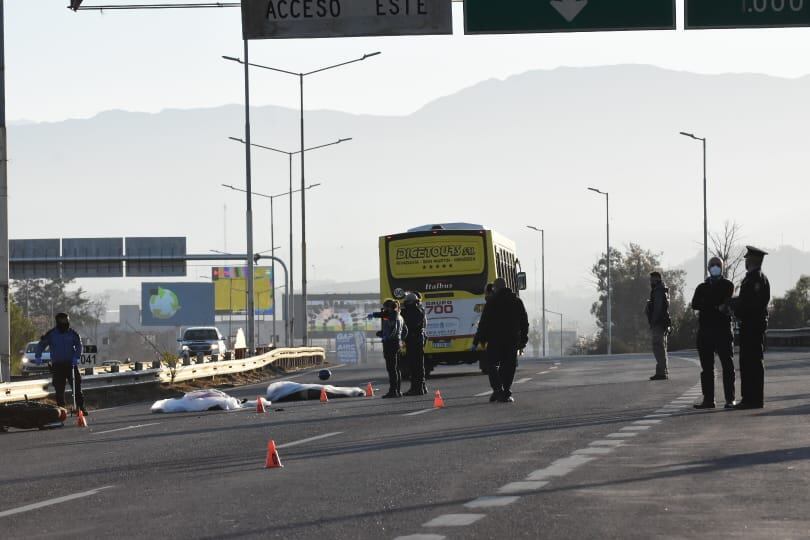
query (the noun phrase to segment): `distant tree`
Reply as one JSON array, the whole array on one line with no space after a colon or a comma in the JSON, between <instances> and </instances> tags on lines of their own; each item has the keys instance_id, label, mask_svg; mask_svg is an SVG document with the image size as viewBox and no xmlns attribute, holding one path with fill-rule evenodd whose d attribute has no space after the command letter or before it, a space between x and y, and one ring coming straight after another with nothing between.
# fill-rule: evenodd
<instances>
[{"instance_id":1,"label":"distant tree","mask_svg":"<svg viewBox=\"0 0 810 540\"><path fill-rule=\"evenodd\" d=\"M529 338L529 343L535 353L539 355L539 351L541 351L542 345L542 321L539 319L534 319L530 325Z\"/></svg>"},{"instance_id":2,"label":"distant tree","mask_svg":"<svg viewBox=\"0 0 810 540\"><path fill-rule=\"evenodd\" d=\"M673 321L673 331L687 309L684 299L684 280L685 272L681 270L660 270L660 255L644 249L635 244L630 244L622 254L619 250L611 250L611 275L613 295L612 313L613 323L613 353L624 353L649 351L651 347L648 321L645 314L645 307L650 293L649 274L656 270L661 271L670 294L670 311ZM607 343L607 274L606 259L604 254L592 269L600 296L598 301L592 305L591 313L597 318L598 333L596 339L589 348L594 352L605 352Z\"/></svg>"},{"instance_id":3,"label":"distant tree","mask_svg":"<svg viewBox=\"0 0 810 540\"><path fill-rule=\"evenodd\" d=\"M25 316L22 309L12 300L10 303L10 321L11 339L12 373L19 373L20 368L19 364L21 356L18 352L25 349L28 342L36 340L39 336L37 329L33 322Z\"/></svg>"},{"instance_id":4,"label":"distant tree","mask_svg":"<svg viewBox=\"0 0 810 540\"><path fill-rule=\"evenodd\" d=\"M745 250L739 243L740 238L741 226L734 222L725 221L723 231L719 233L715 232L710 234L710 239L711 245L710 252L710 256L720 258L724 265L724 277L736 283L742 273Z\"/></svg>"},{"instance_id":5,"label":"distant tree","mask_svg":"<svg viewBox=\"0 0 810 540\"><path fill-rule=\"evenodd\" d=\"M24 315L34 323L39 332L43 332L52 325L55 313L64 312L70 315L72 324L78 328L88 329L97 327L106 309L106 298L101 298L94 300L88 298L86 291L80 287L70 290L69 286L73 285L73 280L53 280L32 279L15 281L12 286L12 298L20 307Z\"/></svg>"},{"instance_id":6,"label":"distant tree","mask_svg":"<svg viewBox=\"0 0 810 540\"><path fill-rule=\"evenodd\" d=\"M793 289L788 290L782 298L774 298L770 316L770 327L774 328L785 329L800 328L810 326L810 276L802 276Z\"/></svg>"}]
</instances>

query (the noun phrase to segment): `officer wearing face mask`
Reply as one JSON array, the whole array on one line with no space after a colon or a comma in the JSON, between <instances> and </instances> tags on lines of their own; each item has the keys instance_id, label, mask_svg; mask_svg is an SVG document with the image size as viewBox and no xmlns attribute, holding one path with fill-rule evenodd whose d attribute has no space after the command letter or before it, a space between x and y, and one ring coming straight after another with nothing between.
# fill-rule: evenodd
<instances>
[{"instance_id":1,"label":"officer wearing face mask","mask_svg":"<svg viewBox=\"0 0 810 540\"><path fill-rule=\"evenodd\" d=\"M740 354L741 402L736 405L734 409L758 409L764 407L764 343L768 322L768 306L770 302L770 286L767 278L762 271L762 265L767 252L748 245L745 257L746 275L741 284L739 296L731 300L730 305L740 326Z\"/></svg>"},{"instance_id":2,"label":"officer wearing face mask","mask_svg":"<svg viewBox=\"0 0 810 540\"><path fill-rule=\"evenodd\" d=\"M66 386L69 382L73 387L76 404L85 416L88 413L84 406L84 400L81 388L81 377L78 366L83 350L81 338L70 326L69 316L65 313L60 313L55 316L56 326L41 337L35 352L35 359L38 364L42 363L41 357L46 348L50 351L52 378L57 406L65 407L65 392Z\"/></svg>"},{"instance_id":3,"label":"officer wearing face mask","mask_svg":"<svg viewBox=\"0 0 810 540\"><path fill-rule=\"evenodd\" d=\"M715 257L710 260L708 265L709 277L696 288L691 304L693 309L699 312L699 327L697 337L697 345L701 366L701 384L703 396L702 403L694 405L696 409L715 409L715 355L718 356L722 367L725 408L732 408L735 404L735 369L733 359L733 336L731 328L731 319L728 304L734 293L734 284L723 276L723 263L719 258Z\"/></svg>"}]
</instances>

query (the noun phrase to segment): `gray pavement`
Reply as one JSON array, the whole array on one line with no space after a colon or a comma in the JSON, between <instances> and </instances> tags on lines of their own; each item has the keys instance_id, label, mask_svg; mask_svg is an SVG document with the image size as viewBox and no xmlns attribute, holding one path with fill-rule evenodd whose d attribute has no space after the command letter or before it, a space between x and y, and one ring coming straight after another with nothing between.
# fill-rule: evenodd
<instances>
[{"instance_id":1,"label":"gray pavement","mask_svg":"<svg viewBox=\"0 0 810 540\"><path fill-rule=\"evenodd\" d=\"M698 400L698 368L692 353L673 356L670 381L649 382L655 362L645 355L520 361L513 405L488 403L486 379L471 366L439 368L428 385L441 390L448 408L432 410L432 396L397 400L351 399L274 405L284 410L258 415L252 411L151 415L147 403L94 412L87 430L72 427L48 432L11 432L0 437L0 528L8 538L100 537L137 538L676 538L806 538L810 442L806 419L810 411L810 353L770 353L766 410L693 412L691 403ZM335 369L332 384L365 386L369 379L384 390L384 369L379 365ZM270 438L280 446L283 469L264 470L265 449ZM232 395L252 398L263 393L264 385L229 390ZM316 383L314 373L303 373L296 380Z\"/></svg>"}]
</instances>

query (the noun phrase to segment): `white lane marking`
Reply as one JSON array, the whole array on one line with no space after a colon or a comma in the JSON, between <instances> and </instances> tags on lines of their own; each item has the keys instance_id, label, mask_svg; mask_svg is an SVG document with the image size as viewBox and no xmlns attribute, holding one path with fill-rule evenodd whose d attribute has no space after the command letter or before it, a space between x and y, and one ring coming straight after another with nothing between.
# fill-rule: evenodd
<instances>
[{"instance_id":1,"label":"white lane marking","mask_svg":"<svg viewBox=\"0 0 810 540\"><path fill-rule=\"evenodd\" d=\"M660 413L662 414L653 414L647 415L644 417L645 419L662 418L668 418L672 416L671 414L666 414Z\"/></svg>"},{"instance_id":2,"label":"white lane marking","mask_svg":"<svg viewBox=\"0 0 810 540\"><path fill-rule=\"evenodd\" d=\"M639 434L636 432L625 432L621 433L615 433L607 435L608 438L629 438L637 436Z\"/></svg>"},{"instance_id":3,"label":"white lane marking","mask_svg":"<svg viewBox=\"0 0 810 540\"><path fill-rule=\"evenodd\" d=\"M651 426L646 425L642 425L636 426L631 425L620 429L620 431L628 432L637 431L642 431L649 430Z\"/></svg>"},{"instance_id":4,"label":"white lane marking","mask_svg":"<svg viewBox=\"0 0 810 540\"><path fill-rule=\"evenodd\" d=\"M493 393L491 392L493 391L489 390L488 391L477 394L473 397L480 397L489 396Z\"/></svg>"},{"instance_id":5,"label":"white lane marking","mask_svg":"<svg viewBox=\"0 0 810 540\"><path fill-rule=\"evenodd\" d=\"M93 435L98 435L117 432L130 430L142 428L157 425L161 423L151 423L147 424L136 425L120 428L98 432L92 432Z\"/></svg>"},{"instance_id":6,"label":"white lane marking","mask_svg":"<svg viewBox=\"0 0 810 540\"><path fill-rule=\"evenodd\" d=\"M539 490L550 483L546 481L522 481L520 482L516 482L510 483L498 489L498 493L503 494L510 495L534 491Z\"/></svg>"},{"instance_id":7,"label":"white lane marking","mask_svg":"<svg viewBox=\"0 0 810 540\"><path fill-rule=\"evenodd\" d=\"M344 432L334 432L325 434L304 439L283 444L277 446L277 449L281 449L288 448L324 439L342 434Z\"/></svg>"},{"instance_id":8,"label":"white lane marking","mask_svg":"<svg viewBox=\"0 0 810 540\"><path fill-rule=\"evenodd\" d=\"M633 422L633 424L638 425L655 425L660 423L663 421L660 419L651 419L649 420L641 420Z\"/></svg>"},{"instance_id":9,"label":"white lane marking","mask_svg":"<svg viewBox=\"0 0 810 540\"><path fill-rule=\"evenodd\" d=\"M655 411L656 414L665 414L669 416L670 416L678 410L674 409L660 409Z\"/></svg>"},{"instance_id":10,"label":"white lane marking","mask_svg":"<svg viewBox=\"0 0 810 540\"><path fill-rule=\"evenodd\" d=\"M0 518L6 517L47 507L95 495L104 490L110 489L114 486L105 486L91 490L74 494L56 498L0 512Z\"/></svg>"},{"instance_id":11,"label":"white lane marking","mask_svg":"<svg viewBox=\"0 0 810 540\"><path fill-rule=\"evenodd\" d=\"M395 540L445 540L446 538L445 536L432 534L413 534L415 535L402 536L396 537Z\"/></svg>"},{"instance_id":12,"label":"white lane marking","mask_svg":"<svg viewBox=\"0 0 810 540\"><path fill-rule=\"evenodd\" d=\"M542 375L547 374L551 372L551 370L547 370L542 372L537 373L537 375Z\"/></svg>"},{"instance_id":13,"label":"white lane marking","mask_svg":"<svg viewBox=\"0 0 810 540\"><path fill-rule=\"evenodd\" d=\"M522 378L512 383L515 384L523 384L532 380L531 378Z\"/></svg>"},{"instance_id":14,"label":"white lane marking","mask_svg":"<svg viewBox=\"0 0 810 540\"><path fill-rule=\"evenodd\" d=\"M454 527L469 526L482 519L487 516L484 514L447 514L438 517L422 525L425 527Z\"/></svg>"},{"instance_id":15,"label":"white lane marking","mask_svg":"<svg viewBox=\"0 0 810 540\"><path fill-rule=\"evenodd\" d=\"M597 456L602 455L606 455L614 451L616 448L608 447L588 447L581 449L576 450L572 453L575 455L593 455Z\"/></svg>"},{"instance_id":16,"label":"white lane marking","mask_svg":"<svg viewBox=\"0 0 810 540\"><path fill-rule=\"evenodd\" d=\"M556 460L546 468L537 470L527 476L527 481L539 481L546 480L552 477L561 477L568 474L578 467L594 460L593 458L577 455L573 455L568 457Z\"/></svg>"},{"instance_id":17,"label":"white lane marking","mask_svg":"<svg viewBox=\"0 0 810 540\"><path fill-rule=\"evenodd\" d=\"M435 408L430 408L432 409L425 409L412 412L401 415L403 416L415 416L428 413L437 410L439 410Z\"/></svg>"},{"instance_id":18,"label":"white lane marking","mask_svg":"<svg viewBox=\"0 0 810 540\"><path fill-rule=\"evenodd\" d=\"M521 498L517 496L484 496L464 504L466 508L474 509L481 508L504 507L518 501Z\"/></svg>"},{"instance_id":19,"label":"white lane marking","mask_svg":"<svg viewBox=\"0 0 810 540\"><path fill-rule=\"evenodd\" d=\"M617 440L597 440L590 443L589 442L590 446L606 446L617 447L623 445L625 441Z\"/></svg>"}]
</instances>

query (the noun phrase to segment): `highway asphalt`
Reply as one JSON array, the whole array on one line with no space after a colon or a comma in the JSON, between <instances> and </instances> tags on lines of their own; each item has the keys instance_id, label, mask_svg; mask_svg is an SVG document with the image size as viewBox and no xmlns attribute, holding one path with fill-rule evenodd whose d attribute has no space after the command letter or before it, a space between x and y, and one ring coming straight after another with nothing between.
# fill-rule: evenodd
<instances>
[{"instance_id":1,"label":"highway asphalt","mask_svg":"<svg viewBox=\"0 0 810 540\"><path fill-rule=\"evenodd\" d=\"M693 411L690 405L699 400L698 371L694 353L672 355L670 381L649 382L655 363L648 355L522 360L516 378L514 405L487 402L488 381L473 366L439 367L429 382L430 390L441 389L447 408L434 411L432 396L391 400L357 398L277 404L264 416L251 411L150 415L149 402L93 412L88 427L0 434L0 530L5 538L182 538L399 539L428 540L472 538L808 538L810 462L810 353L782 352L769 354L766 409L750 411ZM384 368L378 364L335 368L331 384L364 387L368 381L384 392ZM271 438L279 445L283 469L264 469L266 446ZM264 393L264 385L227 390L233 396L252 398ZM298 382L318 382L313 371L295 376Z\"/></svg>"}]
</instances>

